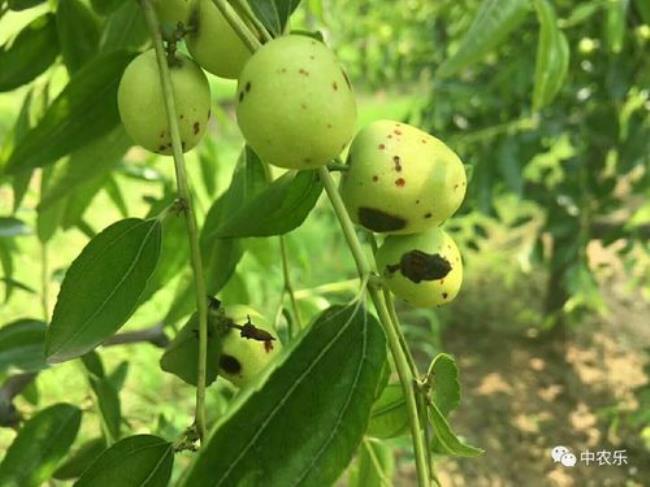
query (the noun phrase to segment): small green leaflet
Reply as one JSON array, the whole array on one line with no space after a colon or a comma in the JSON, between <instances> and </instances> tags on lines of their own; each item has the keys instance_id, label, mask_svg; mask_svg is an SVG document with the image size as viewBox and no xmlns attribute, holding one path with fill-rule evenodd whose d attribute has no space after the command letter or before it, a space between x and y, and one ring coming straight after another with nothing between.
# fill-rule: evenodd
<instances>
[{"instance_id":1,"label":"small green leaflet","mask_svg":"<svg viewBox=\"0 0 650 487\"><path fill-rule=\"evenodd\" d=\"M161 245L161 223L157 220L144 220L132 218L120 221L110 226L91 240L71 265L64 278L47 335L46 352L48 362L55 363L78 357L98 346L102 341L111 336L126 322L133 312L144 289L157 264Z\"/></svg>"},{"instance_id":2,"label":"small green leaflet","mask_svg":"<svg viewBox=\"0 0 650 487\"><path fill-rule=\"evenodd\" d=\"M45 342L46 324L41 321L33 319L21 319L0 328L0 374L11 369L16 369L22 372L32 372L40 370L47 367L45 360L44 347Z\"/></svg>"},{"instance_id":3,"label":"small green leaflet","mask_svg":"<svg viewBox=\"0 0 650 487\"><path fill-rule=\"evenodd\" d=\"M300 3L300 0L250 0L249 3L256 16L273 36L276 37L282 34L288 22L290 16Z\"/></svg>"}]
</instances>

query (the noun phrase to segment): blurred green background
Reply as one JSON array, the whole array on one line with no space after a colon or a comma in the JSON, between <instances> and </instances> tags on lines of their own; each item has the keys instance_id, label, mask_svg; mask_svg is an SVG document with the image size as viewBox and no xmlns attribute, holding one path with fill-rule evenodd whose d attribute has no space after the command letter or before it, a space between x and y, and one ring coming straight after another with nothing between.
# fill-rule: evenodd
<instances>
[{"instance_id":1,"label":"blurred green background","mask_svg":"<svg viewBox=\"0 0 650 487\"><path fill-rule=\"evenodd\" d=\"M321 31L352 78L359 104L359 127L382 117L419 125L455 149L468 167L471 177L466 203L444 227L457 239L465 260L466 280L457 301L440 310L418 310L399 305L406 332L423 364L440 350L455 354L461 368L462 404L452 418L456 430L488 453L470 460L440 459L439 472L444 485L642 485L650 476L650 398L648 354L650 343L650 100L650 1L597 0L552 2L559 27L569 45L568 71L556 96L542 107L533 108L540 27L532 5L512 24L493 31L490 51L445 77L439 68L459 51L481 5L479 1L310 0L303 2L292 18L291 28ZM40 173L35 171L16 216L26 223L31 233L11 239L13 261L9 299L0 304L0 326L23 317L42 318L44 288L50 313L65 269L87 242L89 230L98 231L127 215L143 217L173 183L172 159L153 156L133 147L103 186L91 194L79 220L56 232L45 249L35 237ZM288 235L291 275L303 317L310 317L333 302L350 299L358 290L354 265L329 205L324 196L302 227ZM159 369L160 348L141 344L100 350L109 371L129 360L129 371L120 396L126 429L174 438L192 421L194 390ZM234 118L235 83L210 77L215 108L208 139L187 158L200 216L227 186L243 142ZM225 302L249 303L272 318L278 314L283 284L277 239L248 239L246 254L220 296ZM40 404L64 401L81 404L86 411L81 438L97 435L94 407L81 366L74 361L44 371L15 404L26 417ZM575 450L627 450L626 466L578 466L570 472L552 463L548 451L558 443ZM160 324L173 298L180 276L137 311L125 329L133 330ZM27 89L0 94L0 144L12 131ZM9 12L0 21L0 45L48 5L22 13ZM400 440L395 485L413 485L408 441ZM11 185L0 185L0 215L12 215L14 204ZM209 392L210 416L222 413L224 391L214 386ZM67 80L62 64L49 74L52 98ZM12 440L15 432L0 428L0 453ZM178 323L167 323L170 336ZM210 171L199 159L210 160Z\"/></svg>"}]
</instances>

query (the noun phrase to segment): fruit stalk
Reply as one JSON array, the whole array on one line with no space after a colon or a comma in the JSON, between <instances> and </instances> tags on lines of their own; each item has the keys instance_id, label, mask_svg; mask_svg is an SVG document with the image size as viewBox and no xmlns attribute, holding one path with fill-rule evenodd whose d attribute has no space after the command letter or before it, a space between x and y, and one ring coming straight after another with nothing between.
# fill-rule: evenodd
<instances>
[{"instance_id":1,"label":"fruit stalk","mask_svg":"<svg viewBox=\"0 0 650 487\"><path fill-rule=\"evenodd\" d=\"M400 342L399 333L396 329L396 325L392 320L388 309L382 295L380 285L370 280L368 284L368 290L388 339L389 346L392 354L405 397L414 448L418 481L419 486L429 486L429 474L427 458L428 452L420 425L420 421L414 387L415 378L411 372L408 360ZM358 238L353 224L332 178L326 167L320 167L319 173L327 194L333 207L353 256L360 276L364 280L371 272L371 268Z\"/></svg>"},{"instance_id":2,"label":"fruit stalk","mask_svg":"<svg viewBox=\"0 0 650 487\"><path fill-rule=\"evenodd\" d=\"M173 156L179 197L183 205L190 248L191 258L197 301L197 308L199 320L199 341L198 374L196 396L195 421L199 438L202 442L206 435L205 402L208 331L208 313L207 294L199 243L199 234L190 191L185 165L171 79L159 23L157 17L150 0L140 0L148 27L150 31L157 59L172 143Z\"/></svg>"},{"instance_id":3,"label":"fruit stalk","mask_svg":"<svg viewBox=\"0 0 650 487\"><path fill-rule=\"evenodd\" d=\"M232 11L226 0L212 0L215 5L237 34L245 45L253 52L260 48L262 44L255 36L238 15Z\"/></svg>"}]
</instances>

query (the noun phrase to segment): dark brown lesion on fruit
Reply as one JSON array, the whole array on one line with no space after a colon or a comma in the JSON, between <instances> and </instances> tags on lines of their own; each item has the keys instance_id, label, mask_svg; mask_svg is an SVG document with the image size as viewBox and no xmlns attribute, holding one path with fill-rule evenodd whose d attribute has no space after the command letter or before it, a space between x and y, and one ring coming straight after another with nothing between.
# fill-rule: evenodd
<instances>
[{"instance_id":1,"label":"dark brown lesion on fruit","mask_svg":"<svg viewBox=\"0 0 650 487\"><path fill-rule=\"evenodd\" d=\"M358 211L358 218L360 223L365 227L371 230L378 232L395 231L400 230L406 227L407 221L403 218L399 216L389 214L383 211L366 207L360 207Z\"/></svg>"},{"instance_id":2,"label":"dark brown lesion on fruit","mask_svg":"<svg viewBox=\"0 0 650 487\"><path fill-rule=\"evenodd\" d=\"M394 166L396 172L401 172L402 170L401 159L399 155L395 155L393 158Z\"/></svg>"},{"instance_id":3,"label":"dark brown lesion on fruit","mask_svg":"<svg viewBox=\"0 0 650 487\"><path fill-rule=\"evenodd\" d=\"M309 76L309 71L305 70L304 68L300 68L298 71L299 74L305 76Z\"/></svg>"},{"instance_id":4,"label":"dark brown lesion on fruit","mask_svg":"<svg viewBox=\"0 0 650 487\"><path fill-rule=\"evenodd\" d=\"M251 91L252 86L250 81L248 82L247 82L245 86L245 90L247 93Z\"/></svg>"},{"instance_id":5,"label":"dark brown lesion on fruit","mask_svg":"<svg viewBox=\"0 0 650 487\"><path fill-rule=\"evenodd\" d=\"M243 101L244 97L244 91L241 91L239 94L239 102L241 103Z\"/></svg>"},{"instance_id":6,"label":"dark brown lesion on fruit","mask_svg":"<svg viewBox=\"0 0 650 487\"><path fill-rule=\"evenodd\" d=\"M237 374L241 373L242 367L241 363L234 357L226 354L222 354L219 361L220 368L229 374Z\"/></svg>"},{"instance_id":7,"label":"dark brown lesion on fruit","mask_svg":"<svg viewBox=\"0 0 650 487\"><path fill-rule=\"evenodd\" d=\"M200 124L198 121L193 124L193 132L196 136L199 132L200 130Z\"/></svg>"},{"instance_id":8,"label":"dark brown lesion on fruit","mask_svg":"<svg viewBox=\"0 0 650 487\"><path fill-rule=\"evenodd\" d=\"M432 218L432 214L433 213L429 212L425 214L424 217L425 219L429 219Z\"/></svg>"},{"instance_id":9,"label":"dark brown lesion on fruit","mask_svg":"<svg viewBox=\"0 0 650 487\"><path fill-rule=\"evenodd\" d=\"M403 276L417 284L423 281L430 281L442 279L447 276L452 269L451 265L448 260L439 254L430 254L416 249L402 255L399 263L386 266L386 272L391 275L399 271Z\"/></svg>"},{"instance_id":10,"label":"dark brown lesion on fruit","mask_svg":"<svg viewBox=\"0 0 650 487\"><path fill-rule=\"evenodd\" d=\"M338 85L336 81L333 81L332 86L335 91L338 91Z\"/></svg>"}]
</instances>

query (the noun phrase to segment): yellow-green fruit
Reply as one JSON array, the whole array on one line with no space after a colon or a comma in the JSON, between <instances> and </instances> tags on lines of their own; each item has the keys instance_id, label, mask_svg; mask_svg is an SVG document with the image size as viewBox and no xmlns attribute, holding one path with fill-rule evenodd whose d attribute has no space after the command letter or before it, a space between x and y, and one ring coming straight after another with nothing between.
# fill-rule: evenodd
<instances>
[{"instance_id":1,"label":"yellow-green fruit","mask_svg":"<svg viewBox=\"0 0 650 487\"><path fill-rule=\"evenodd\" d=\"M220 77L231 79L237 79L246 62L251 56L251 52L241 40L221 13L211 0L195 0L191 8L190 25L194 31L186 37L186 44L191 55L204 69Z\"/></svg>"},{"instance_id":2,"label":"yellow-green fruit","mask_svg":"<svg viewBox=\"0 0 650 487\"><path fill-rule=\"evenodd\" d=\"M422 307L438 306L451 302L459 292L463 277L463 267L461 257L456 244L448 234L438 227L419 234L399 236L388 236L376 254L378 269L385 283L394 294L415 306Z\"/></svg>"},{"instance_id":3,"label":"yellow-green fruit","mask_svg":"<svg viewBox=\"0 0 650 487\"><path fill-rule=\"evenodd\" d=\"M141 54L128 65L121 79L118 91L118 106L121 119L127 132L135 142L148 150L162 154L172 154L171 138L157 61L153 49ZM175 62L169 65L183 152L192 149L201 139L205 131L210 114L210 90L206 76L197 64L186 56L177 54Z\"/></svg>"},{"instance_id":4,"label":"yellow-green fruit","mask_svg":"<svg viewBox=\"0 0 650 487\"><path fill-rule=\"evenodd\" d=\"M153 5L163 30L167 34L171 34L177 27L180 22L186 27L189 19L191 0L153 0Z\"/></svg>"},{"instance_id":5,"label":"yellow-green fruit","mask_svg":"<svg viewBox=\"0 0 650 487\"><path fill-rule=\"evenodd\" d=\"M280 167L295 169L315 168L325 164L341 152L353 136L357 113L355 100L349 80L332 52L322 43L309 37L297 35L288 35L273 40L257 51L244 68L239 80L237 114L238 123L247 142L264 161Z\"/></svg>"},{"instance_id":6,"label":"yellow-green fruit","mask_svg":"<svg viewBox=\"0 0 650 487\"><path fill-rule=\"evenodd\" d=\"M463 164L456 154L440 140L410 125L382 119L371 124L357 134L351 146L348 159L349 170L343 173L340 188L341 195L353 220L371 231L393 234L412 234L437 226L452 215L460 207L466 191L466 176Z\"/></svg>"},{"instance_id":7,"label":"yellow-green fruit","mask_svg":"<svg viewBox=\"0 0 650 487\"><path fill-rule=\"evenodd\" d=\"M242 326L248 323L248 319L256 328L266 331L276 339L272 341L260 341L240 336L242 332L237 329L231 329L222 339L222 348L220 360L220 375L239 387L244 387L257 378L260 374L279 353L281 346L273 327L257 312L248 306L226 306L225 315L230 318L237 324Z\"/></svg>"}]
</instances>

